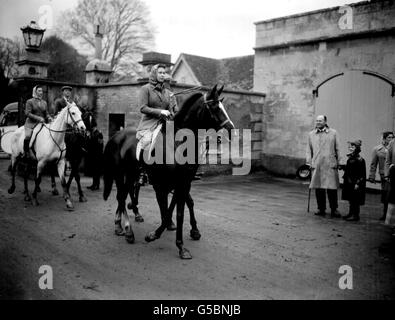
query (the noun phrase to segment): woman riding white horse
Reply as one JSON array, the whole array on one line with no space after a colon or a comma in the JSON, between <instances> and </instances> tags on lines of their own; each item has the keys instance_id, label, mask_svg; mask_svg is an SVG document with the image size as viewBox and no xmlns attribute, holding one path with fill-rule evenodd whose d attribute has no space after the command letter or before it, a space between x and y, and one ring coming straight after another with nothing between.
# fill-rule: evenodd
<instances>
[{"instance_id":1,"label":"woman riding white horse","mask_svg":"<svg viewBox=\"0 0 395 320\"><path fill-rule=\"evenodd\" d=\"M37 198L37 194L41 180L42 169L49 163L55 161L57 162L57 168L63 189L63 195L68 209L74 209L68 193L64 175L65 163L65 151L66 149L64 140L67 126L75 127L79 130L85 130L85 126L81 118L81 112L75 103L69 103L66 107L62 109L52 122L48 124L41 122L34 127L29 148L37 161L37 169L35 181L35 188L32 195L32 200L34 205L38 205ZM20 127L13 133L12 142L11 166L12 180L12 184L8 191L9 193L13 193L15 189L15 177L16 165L23 153L25 136L25 127ZM25 200L30 201L30 197L27 185L27 175L25 175Z\"/></svg>"}]
</instances>

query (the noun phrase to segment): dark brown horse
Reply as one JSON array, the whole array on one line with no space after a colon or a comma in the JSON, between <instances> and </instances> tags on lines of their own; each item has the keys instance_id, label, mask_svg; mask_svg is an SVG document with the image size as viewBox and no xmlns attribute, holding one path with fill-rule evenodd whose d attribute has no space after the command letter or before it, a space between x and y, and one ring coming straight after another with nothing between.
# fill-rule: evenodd
<instances>
[{"instance_id":1,"label":"dark brown horse","mask_svg":"<svg viewBox=\"0 0 395 320\"><path fill-rule=\"evenodd\" d=\"M195 93L187 97L180 105L180 111L174 116L174 126L175 132L186 129L193 134L194 144L193 161L187 161L186 163L166 161L162 163L157 162L146 166L152 184L155 191L162 219L161 225L154 231L148 233L145 239L148 243L158 239L171 221L171 217L169 213L168 198L169 193L174 190L174 194L177 204L177 218L176 245L179 250L179 254L182 259L189 259L193 257L183 244L183 230L184 208L190 192L191 184L199 165L199 148L198 129L206 130L213 129L218 130L223 128L229 131L235 127L229 118L219 98L223 88L218 90L216 85L206 94ZM139 164L136 154L137 141L133 131L129 129L129 134L122 132L110 139L105 148L104 157L104 188L103 197L106 201L110 193L114 179L116 183L118 205L115 222L116 226L116 233L122 233L121 219L122 213L125 218L125 238L130 242L134 242L134 236L125 205L127 194L132 193L132 203L135 197L134 186L138 178L138 170ZM185 141L176 141L172 138L173 143L168 143L169 137L165 124L162 128L162 137L154 148L154 157L159 154L163 154L163 159L176 159L178 148Z\"/></svg>"},{"instance_id":2,"label":"dark brown horse","mask_svg":"<svg viewBox=\"0 0 395 320\"><path fill-rule=\"evenodd\" d=\"M80 167L82 160L86 155L88 142L89 136L88 138L87 132L92 132L92 128L96 125L93 115L90 111L86 111L82 114L81 118L86 127L86 131L82 132L74 130L66 132L65 136L66 152L65 156L70 165L71 169L69 177L66 185L68 193L70 192L70 186L73 179L75 179L77 186L79 197L79 202L86 202L87 200L82 190L80 179ZM58 193L55 180L56 172L51 171L51 176L52 194L57 195ZM73 210L74 208L72 205L68 210Z\"/></svg>"}]
</instances>

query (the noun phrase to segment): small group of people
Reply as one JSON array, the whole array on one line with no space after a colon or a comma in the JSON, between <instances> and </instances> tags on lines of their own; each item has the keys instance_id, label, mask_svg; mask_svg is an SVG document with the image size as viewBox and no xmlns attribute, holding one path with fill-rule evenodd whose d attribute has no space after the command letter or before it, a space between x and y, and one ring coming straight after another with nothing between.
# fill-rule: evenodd
<instances>
[{"instance_id":1,"label":"small group of people","mask_svg":"<svg viewBox=\"0 0 395 320\"><path fill-rule=\"evenodd\" d=\"M393 141L394 133L388 131L383 133L382 138L382 143L373 149L368 180L366 176L366 165L365 161L361 156L362 140L348 141L348 147L349 151L346 164L341 164L339 138L338 134L335 129L329 127L327 123L327 118L324 114L316 117L316 128L309 133L306 158L306 163L311 167L311 182L309 188L315 190L318 210L314 215L321 216L326 216L326 195L327 193L332 218L339 218L343 217L346 221L360 221L360 206L365 205L366 181L374 183L377 169L378 167L381 180L381 201L383 204L383 214L380 219L391 225L395 225L395 149ZM349 201L349 210L347 215L343 216L338 212L338 199L339 177L338 170L344 170L343 181L342 199Z\"/></svg>"},{"instance_id":2,"label":"small group of people","mask_svg":"<svg viewBox=\"0 0 395 320\"><path fill-rule=\"evenodd\" d=\"M71 97L72 93L72 86L63 86L61 89L62 97L56 99L54 103L54 110L50 111L47 104L43 97L43 88L38 85L33 88L32 98L27 100L25 108L25 114L26 118L24 126L25 128L24 151L23 158L30 160L30 150L29 146L33 131L36 125L40 123L48 123L52 121L54 116L70 103L74 102ZM98 190L100 186L101 166L101 159L103 152L103 135L98 129L94 117L87 127L87 133L89 136L86 160L91 170L93 180L91 186L87 187L92 190ZM86 107L79 105L85 125L89 122L86 120L91 114Z\"/></svg>"}]
</instances>

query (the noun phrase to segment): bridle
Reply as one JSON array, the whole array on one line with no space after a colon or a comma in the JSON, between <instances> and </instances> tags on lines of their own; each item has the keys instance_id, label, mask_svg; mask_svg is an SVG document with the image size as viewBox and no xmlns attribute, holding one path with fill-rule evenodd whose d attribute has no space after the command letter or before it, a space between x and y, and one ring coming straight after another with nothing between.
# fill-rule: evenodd
<instances>
[{"instance_id":1,"label":"bridle","mask_svg":"<svg viewBox=\"0 0 395 320\"><path fill-rule=\"evenodd\" d=\"M207 96L207 94L204 94L204 99L203 103L213 119L216 121L218 121L219 120L217 116L214 114L213 113L210 107L210 104L212 104L216 103L221 104L223 99L217 100L206 100ZM228 123L231 123L231 121L227 115L227 119L220 123L219 127L222 128ZM221 109L220 105L219 108Z\"/></svg>"}]
</instances>

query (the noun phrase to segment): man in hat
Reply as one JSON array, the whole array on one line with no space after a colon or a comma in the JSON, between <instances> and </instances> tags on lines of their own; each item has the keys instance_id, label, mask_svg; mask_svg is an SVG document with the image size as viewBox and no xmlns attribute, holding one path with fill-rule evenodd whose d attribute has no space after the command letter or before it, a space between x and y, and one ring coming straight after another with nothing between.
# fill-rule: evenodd
<instances>
[{"instance_id":1,"label":"man in hat","mask_svg":"<svg viewBox=\"0 0 395 320\"><path fill-rule=\"evenodd\" d=\"M55 110L54 111L55 115L59 112L65 107L67 106L67 103L71 103L74 101L71 99L72 87L68 86L63 86L61 89L62 93L62 97L55 100L54 107Z\"/></svg>"},{"instance_id":2,"label":"man in hat","mask_svg":"<svg viewBox=\"0 0 395 320\"><path fill-rule=\"evenodd\" d=\"M327 117L324 115L319 115L316 119L316 128L310 132L308 136L308 140L306 156L306 164L311 165L311 174L312 176L309 188L315 190L318 208L318 211L314 214L320 216L325 216L326 204L326 195L327 193L331 212L331 218L340 218L341 216L337 209L338 205L337 189L339 188L339 179L338 170L340 163L339 138L336 131L327 125Z\"/></svg>"}]
</instances>

